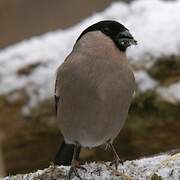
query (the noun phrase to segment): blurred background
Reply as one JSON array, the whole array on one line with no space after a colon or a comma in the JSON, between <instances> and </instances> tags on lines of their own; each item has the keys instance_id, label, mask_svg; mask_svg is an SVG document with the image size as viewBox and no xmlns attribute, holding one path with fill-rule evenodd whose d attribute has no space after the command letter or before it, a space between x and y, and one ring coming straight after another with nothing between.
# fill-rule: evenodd
<instances>
[{"instance_id":1,"label":"blurred background","mask_svg":"<svg viewBox=\"0 0 180 180\"><path fill-rule=\"evenodd\" d=\"M103 0L99 1L95 0L89 1L85 0L85 1L81 0L73 1L68 0L66 1L54 0L51 3L47 0L14 0L15 1L7 0L0 0L0 17L1 27L0 40L1 38L0 44L0 48L3 48L9 45L17 42L29 37L39 35L49 31L55 30L61 28L66 28L71 26L77 23L84 18L104 9L106 7L113 1L111 0Z\"/></svg>"},{"instance_id":2,"label":"blurred background","mask_svg":"<svg viewBox=\"0 0 180 180\"><path fill-rule=\"evenodd\" d=\"M129 50L128 53L129 59L135 74L137 85L136 95L130 109L128 119L123 129L115 141L115 145L118 153L122 159L133 159L179 148L180 146L180 79L180 15L179 11L180 5L180 1L166 1L154 0L150 1L142 0L136 1L90 0L63 1L57 0L52 1L44 0L0 0L0 175L23 173L29 172L47 167L53 160L62 140L62 137L57 127L53 99L55 71L59 64L61 64L73 45L80 32L89 25L103 19L114 19L126 25L134 35L139 42L139 46ZM112 154L109 150L103 151L104 147L99 147L91 150L83 149L81 156L82 162L103 160L106 161L111 160Z\"/></svg>"}]
</instances>

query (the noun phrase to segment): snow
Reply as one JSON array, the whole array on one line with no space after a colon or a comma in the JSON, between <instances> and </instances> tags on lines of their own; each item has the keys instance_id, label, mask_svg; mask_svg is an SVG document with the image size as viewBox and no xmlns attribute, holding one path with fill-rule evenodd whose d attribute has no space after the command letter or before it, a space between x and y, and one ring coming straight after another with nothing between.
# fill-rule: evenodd
<instances>
[{"instance_id":1,"label":"snow","mask_svg":"<svg viewBox=\"0 0 180 180\"><path fill-rule=\"evenodd\" d=\"M163 98L164 99L170 102L175 104L179 102L180 102L180 82L176 82L178 83L173 84L168 87L159 87L157 91Z\"/></svg>"},{"instance_id":2,"label":"snow","mask_svg":"<svg viewBox=\"0 0 180 180\"><path fill-rule=\"evenodd\" d=\"M163 55L176 54L180 52L180 33L177 32L180 27L180 12L179 14L180 0L175 1L171 1L165 2L161 0L153 0L147 1L143 0L139 0L134 2L129 5L117 2L112 4L108 9L104 11L104 15L108 18L111 18L119 21L126 25L130 30L139 43L138 47L133 48L129 53L130 57L134 59L142 61L150 56L158 57Z\"/></svg>"},{"instance_id":3,"label":"snow","mask_svg":"<svg viewBox=\"0 0 180 180\"><path fill-rule=\"evenodd\" d=\"M164 155L159 155L152 157L147 158L143 158L138 160L127 161L122 164L119 165L117 171L115 171L113 167L109 167L108 164L110 163L105 163L103 162L99 163L95 163L95 162L83 165L87 170L87 173L83 170L78 170L80 176L84 179L90 180L91 179L103 180L112 179L118 180L123 179L131 180L134 179L142 180L149 179L154 179L151 177L158 177L164 180L172 180L170 179L176 180L180 179L180 154L173 155L163 154ZM47 179L64 179L68 176L69 167L61 166L50 166L49 168L42 170L38 170L37 172L24 175L20 175L2 178L2 180L12 180L21 179L23 180L28 178L29 180L37 178L38 179L43 179L43 177ZM72 178L74 179L74 180L79 178L76 177ZM116 175L118 174L119 176Z\"/></svg>"},{"instance_id":4,"label":"snow","mask_svg":"<svg viewBox=\"0 0 180 180\"><path fill-rule=\"evenodd\" d=\"M53 96L54 86L55 72L58 66L63 62L65 58L71 50L75 41L80 33L88 26L100 20L111 19L116 20L127 26L138 41L139 45L129 49L128 54L131 64L141 67L146 68L147 64L149 64L153 57L156 58L163 55L180 54L180 35L179 31L180 27L180 15L179 11L180 7L180 0L174 1L150 0L152 1L138 0L139 1L134 1L130 4L126 4L121 2L113 2L108 8L101 12L95 14L72 27L65 30L59 30L26 40L14 45L8 47L0 51L0 94L6 94L17 89L25 88L30 98L28 107L33 107L39 102ZM136 72L137 78L140 88L143 92L149 89L152 89L158 85L146 72L140 71L141 72ZM39 63L41 64L28 75L20 75L16 72L20 69L34 63ZM172 87L167 88L167 90L179 103L180 97L176 90L179 86L172 85Z\"/></svg>"},{"instance_id":5,"label":"snow","mask_svg":"<svg viewBox=\"0 0 180 180\"><path fill-rule=\"evenodd\" d=\"M140 92L144 92L148 90L152 90L156 88L158 84L158 82L157 82L149 76L145 70L140 70L136 72L134 72L134 73L136 81L137 85L138 83L138 87L140 91Z\"/></svg>"}]
</instances>

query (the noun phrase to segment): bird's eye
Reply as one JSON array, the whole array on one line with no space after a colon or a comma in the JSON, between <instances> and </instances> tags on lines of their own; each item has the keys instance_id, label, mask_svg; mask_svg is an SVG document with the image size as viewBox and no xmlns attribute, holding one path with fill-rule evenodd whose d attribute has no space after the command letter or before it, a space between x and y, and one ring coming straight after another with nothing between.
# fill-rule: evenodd
<instances>
[{"instance_id":1,"label":"bird's eye","mask_svg":"<svg viewBox=\"0 0 180 180\"><path fill-rule=\"evenodd\" d=\"M110 28L106 27L104 27L103 29L102 27L102 32L108 35L110 35Z\"/></svg>"}]
</instances>

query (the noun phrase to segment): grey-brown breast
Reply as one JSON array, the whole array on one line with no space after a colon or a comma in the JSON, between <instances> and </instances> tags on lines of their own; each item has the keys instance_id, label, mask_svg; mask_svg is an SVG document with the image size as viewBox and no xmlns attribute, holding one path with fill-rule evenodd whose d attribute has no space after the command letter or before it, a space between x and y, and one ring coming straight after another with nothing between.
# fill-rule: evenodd
<instances>
[{"instance_id":1,"label":"grey-brown breast","mask_svg":"<svg viewBox=\"0 0 180 180\"><path fill-rule=\"evenodd\" d=\"M61 97L58 103L57 115L58 117L59 125L66 142L71 143L79 142L83 146L92 147L100 145L111 139L113 140L117 135L121 129L126 118L134 90L134 77L124 54L114 47L110 49L111 42L107 41L107 46L101 47L101 51L93 49L93 46L88 52L84 52L83 47L75 47L64 63L59 68L57 74L57 81L56 94ZM102 51L106 53L101 54Z\"/></svg>"}]
</instances>

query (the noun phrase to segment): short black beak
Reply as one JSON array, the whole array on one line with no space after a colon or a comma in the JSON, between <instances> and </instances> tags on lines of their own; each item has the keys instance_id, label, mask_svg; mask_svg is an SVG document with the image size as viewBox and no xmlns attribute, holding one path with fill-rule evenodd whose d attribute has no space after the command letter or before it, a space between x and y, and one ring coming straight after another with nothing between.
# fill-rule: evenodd
<instances>
[{"instance_id":1,"label":"short black beak","mask_svg":"<svg viewBox=\"0 0 180 180\"><path fill-rule=\"evenodd\" d=\"M135 45L137 45L137 42L130 33L129 30L125 30L125 31L119 33L119 38L126 39L132 44Z\"/></svg>"}]
</instances>

